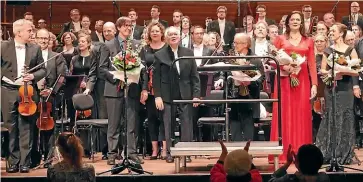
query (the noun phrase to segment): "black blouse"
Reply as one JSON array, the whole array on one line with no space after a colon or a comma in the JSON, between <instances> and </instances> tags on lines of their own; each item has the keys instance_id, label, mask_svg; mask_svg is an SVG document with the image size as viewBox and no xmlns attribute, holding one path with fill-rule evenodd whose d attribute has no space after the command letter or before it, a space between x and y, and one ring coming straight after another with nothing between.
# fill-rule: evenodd
<instances>
[{"instance_id":1,"label":"black blouse","mask_svg":"<svg viewBox=\"0 0 363 182\"><path fill-rule=\"evenodd\" d=\"M91 55L84 57L80 55L77 55L73 57L70 65L70 73L73 75L86 75L87 77L87 88L91 90L89 91L92 91L97 80L98 61L96 60L96 56L93 56L91 53Z\"/></svg>"}]
</instances>

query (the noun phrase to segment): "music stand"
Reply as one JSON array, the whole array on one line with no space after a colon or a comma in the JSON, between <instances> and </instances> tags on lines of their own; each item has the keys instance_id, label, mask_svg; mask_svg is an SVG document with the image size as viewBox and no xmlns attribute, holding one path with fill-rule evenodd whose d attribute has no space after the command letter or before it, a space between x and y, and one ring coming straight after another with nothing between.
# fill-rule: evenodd
<instances>
[{"instance_id":1,"label":"music stand","mask_svg":"<svg viewBox=\"0 0 363 182\"><path fill-rule=\"evenodd\" d=\"M200 79L201 91L201 97L205 97L210 95L213 85L214 72L200 72L199 75Z\"/></svg>"}]
</instances>

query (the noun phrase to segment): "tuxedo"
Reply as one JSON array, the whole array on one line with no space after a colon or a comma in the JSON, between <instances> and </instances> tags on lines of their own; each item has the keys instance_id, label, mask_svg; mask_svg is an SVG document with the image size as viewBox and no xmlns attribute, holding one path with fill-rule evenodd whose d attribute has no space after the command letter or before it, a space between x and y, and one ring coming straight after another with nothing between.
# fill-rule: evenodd
<instances>
[{"instance_id":1,"label":"tuxedo","mask_svg":"<svg viewBox=\"0 0 363 182\"><path fill-rule=\"evenodd\" d=\"M346 16L342 17L342 24L346 25L349 28L347 29L352 29L352 25L354 25L354 23L356 23L362 30L363 28L363 17L362 15L358 15L358 17L357 21L358 22L353 22L354 21L352 16L350 15L348 16ZM350 22L351 20L352 22Z\"/></svg>"},{"instance_id":2,"label":"tuxedo","mask_svg":"<svg viewBox=\"0 0 363 182\"><path fill-rule=\"evenodd\" d=\"M224 42L225 46L223 46L224 50L227 51L232 48L233 43L235 34L236 34L235 26L233 22L225 20L225 26L224 30L223 37L222 37L220 29L219 21L217 20L215 20L208 24L208 29L207 27L208 32L217 32L221 37L221 38Z\"/></svg>"},{"instance_id":3,"label":"tuxedo","mask_svg":"<svg viewBox=\"0 0 363 182\"><path fill-rule=\"evenodd\" d=\"M112 154L117 153L118 147L120 141L121 127L122 122L128 122L127 135L128 133L128 152L131 154L136 154L136 141L138 125L138 114L140 93L141 91L139 84L133 83L129 85L127 100L127 118L125 121L124 115L125 115L123 106L124 108L125 99L123 98L124 94L123 89L118 89L120 81L114 79L112 74L108 72L115 70L110 60L120 52L126 49L126 47L122 48L118 35L115 39L106 42L106 46L107 46L110 52L110 57L107 61L105 60L101 62L100 68L101 76L106 80L105 85L104 94L106 102L108 114L108 129L107 134L108 148L108 152ZM132 40L133 49L136 49L137 45L140 41Z\"/></svg>"},{"instance_id":4,"label":"tuxedo","mask_svg":"<svg viewBox=\"0 0 363 182\"><path fill-rule=\"evenodd\" d=\"M35 124L36 114L31 116L21 116L18 111L20 99L18 92L18 88L11 87L2 80L1 91L1 105L2 115L5 123L9 125L9 150L10 154L8 159L11 169L17 168L18 165L25 167L30 167L31 161L30 162L33 137L33 127ZM17 67L21 60L22 55L20 54L18 50L25 49L25 58L24 65L28 66L31 69L39 64L44 62L40 47L34 44L26 43L24 48L16 48L14 40L9 41L1 41L1 78L4 79L4 76L14 82L20 71ZM33 99L36 103L39 99L37 90L38 91L36 83L46 75L46 70L44 66L42 66L32 72L34 78L31 85L34 87Z\"/></svg>"},{"instance_id":5,"label":"tuxedo","mask_svg":"<svg viewBox=\"0 0 363 182\"><path fill-rule=\"evenodd\" d=\"M133 34L133 39L137 40L141 40L141 37L143 33L144 29L144 27L136 24L135 25L133 28L133 31L132 36Z\"/></svg>"},{"instance_id":6,"label":"tuxedo","mask_svg":"<svg viewBox=\"0 0 363 182\"><path fill-rule=\"evenodd\" d=\"M96 32L97 31L91 31L91 34L90 34L92 42L104 42L106 40L103 34L104 33L101 33L102 37L103 40L100 40Z\"/></svg>"},{"instance_id":7,"label":"tuxedo","mask_svg":"<svg viewBox=\"0 0 363 182\"><path fill-rule=\"evenodd\" d=\"M171 134L173 130L171 117L175 115L175 110L171 108L171 102L175 99L185 99L189 100L200 97L200 82L199 75L197 71L197 67L194 59L182 59L175 63L171 70L172 63L175 59L175 55L170 46L166 46L154 54L155 57L153 77L154 98L161 97L164 105L164 109L162 115L165 131L165 136L167 144L167 149L170 150L171 144ZM178 104L181 111L179 116L181 123L181 141L189 142L193 140L192 104ZM179 46L176 53L178 57L188 56L192 56L194 55L192 50ZM171 89L171 84L173 88Z\"/></svg>"}]
</instances>

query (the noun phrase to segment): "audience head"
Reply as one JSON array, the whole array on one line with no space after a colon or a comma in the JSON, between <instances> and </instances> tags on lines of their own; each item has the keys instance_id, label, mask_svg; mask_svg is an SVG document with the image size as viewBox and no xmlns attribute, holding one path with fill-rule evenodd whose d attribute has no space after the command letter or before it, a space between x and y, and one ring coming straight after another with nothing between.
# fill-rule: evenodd
<instances>
[{"instance_id":1,"label":"audience head","mask_svg":"<svg viewBox=\"0 0 363 182\"><path fill-rule=\"evenodd\" d=\"M83 15L81 19L81 25L83 29L90 29L91 21L92 20L88 17L90 16L84 15Z\"/></svg>"},{"instance_id":2,"label":"audience head","mask_svg":"<svg viewBox=\"0 0 363 182\"><path fill-rule=\"evenodd\" d=\"M190 29L191 27L191 22L189 16L183 16L181 20L181 28L184 29Z\"/></svg>"},{"instance_id":3,"label":"audience head","mask_svg":"<svg viewBox=\"0 0 363 182\"><path fill-rule=\"evenodd\" d=\"M312 12L312 7L309 5L304 5L302 8L302 12L304 16L305 19L307 19L311 18Z\"/></svg>"},{"instance_id":4,"label":"audience head","mask_svg":"<svg viewBox=\"0 0 363 182\"><path fill-rule=\"evenodd\" d=\"M271 39L269 40L273 42L274 40L278 35L278 31L279 31L277 26L275 25L272 25L268 26L268 37Z\"/></svg>"},{"instance_id":5,"label":"audience head","mask_svg":"<svg viewBox=\"0 0 363 182\"><path fill-rule=\"evenodd\" d=\"M183 12L182 14L181 10L177 9L175 11L174 9L173 16L173 20L174 24L178 24L181 23L181 19L183 16Z\"/></svg>"},{"instance_id":6,"label":"audience head","mask_svg":"<svg viewBox=\"0 0 363 182\"><path fill-rule=\"evenodd\" d=\"M283 15L279 23L279 26L282 27L286 26L285 23L286 25L286 20L288 16L289 15Z\"/></svg>"},{"instance_id":7,"label":"audience head","mask_svg":"<svg viewBox=\"0 0 363 182\"><path fill-rule=\"evenodd\" d=\"M65 45L72 45L73 41L77 40L76 36L72 33L70 32L66 32L62 35L61 40L62 44Z\"/></svg>"},{"instance_id":8,"label":"audience head","mask_svg":"<svg viewBox=\"0 0 363 182\"><path fill-rule=\"evenodd\" d=\"M250 26L252 26L254 23L254 17L251 15L246 15L243 19L243 27Z\"/></svg>"},{"instance_id":9,"label":"audience head","mask_svg":"<svg viewBox=\"0 0 363 182\"><path fill-rule=\"evenodd\" d=\"M237 33L234 38L234 43L233 41L234 47L234 51L238 53L242 53L244 51L248 50L250 48L251 44L251 39L248 34L244 33Z\"/></svg>"},{"instance_id":10,"label":"audience head","mask_svg":"<svg viewBox=\"0 0 363 182\"><path fill-rule=\"evenodd\" d=\"M260 21L255 24L254 32L254 36L257 38L266 38L267 34L268 25L267 23L263 21Z\"/></svg>"},{"instance_id":11,"label":"audience head","mask_svg":"<svg viewBox=\"0 0 363 182\"><path fill-rule=\"evenodd\" d=\"M91 46L92 40L90 35L89 32L80 30L78 33L78 47L80 51L89 50Z\"/></svg>"},{"instance_id":12,"label":"audience head","mask_svg":"<svg viewBox=\"0 0 363 182\"><path fill-rule=\"evenodd\" d=\"M80 11L77 9L72 9L70 12L70 16L73 22L79 22L80 20Z\"/></svg>"},{"instance_id":13,"label":"audience head","mask_svg":"<svg viewBox=\"0 0 363 182\"><path fill-rule=\"evenodd\" d=\"M103 20L99 20L95 22L95 30L100 33L104 32L103 31L104 20L103 22Z\"/></svg>"},{"instance_id":14,"label":"audience head","mask_svg":"<svg viewBox=\"0 0 363 182\"><path fill-rule=\"evenodd\" d=\"M44 50L48 49L48 48L50 37L49 31L46 29L40 29L36 32L35 36L36 40L36 43L40 46L42 50Z\"/></svg>"},{"instance_id":15,"label":"audience head","mask_svg":"<svg viewBox=\"0 0 363 182\"><path fill-rule=\"evenodd\" d=\"M130 9L128 13L128 17L130 18L132 22L136 22L137 18L138 20L138 15L135 9L131 8L133 9Z\"/></svg>"},{"instance_id":16,"label":"audience head","mask_svg":"<svg viewBox=\"0 0 363 182\"><path fill-rule=\"evenodd\" d=\"M34 20L32 12L27 12L25 13L24 14L24 19L32 22L33 24Z\"/></svg>"},{"instance_id":17,"label":"audience head","mask_svg":"<svg viewBox=\"0 0 363 182\"><path fill-rule=\"evenodd\" d=\"M322 52L324 51L327 46L328 48L328 37L324 34L317 34L314 38L315 47L317 51L315 51L315 53Z\"/></svg>"},{"instance_id":18,"label":"audience head","mask_svg":"<svg viewBox=\"0 0 363 182\"><path fill-rule=\"evenodd\" d=\"M250 156L246 150L238 149L240 150L235 150L229 153L228 154L225 159L224 164L224 169L227 174L228 174L227 178L231 176L242 176L248 174L251 168L252 162L252 160Z\"/></svg>"},{"instance_id":19,"label":"audience head","mask_svg":"<svg viewBox=\"0 0 363 182\"><path fill-rule=\"evenodd\" d=\"M350 7L351 9L351 13L354 14L359 13L360 9L359 3L357 2L352 2Z\"/></svg>"},{"instance_id":20,"label":"audience head","mask_svg":"<svg viewBox=\"0 0 363 182\"><path fill-rule=\"evenodd\" d=\"M13 33L17 42L25 44L25 43L29 43L31 38L32 38L33 33L33 29L32 27L33 23L31 21L23 19L18 19L20 20L16 20L13 24Z\"/></svg>"},{"instance_id":21,"label":"audience head","mask_svg":"<svg viewBox=\"0 0 363 182\"><path fill-rule=\"evenodd\" d=\"M325 15L324 13L323 19L325 23L325 24L327 27L331 27L335 22L335 18L333 14L331 13L326 13Z\"/></svg>"},{"instance_id":22,"label":"audience head","mask_svg":"<svg viewBox=\"0 0 363 182\"><path fill-rule=\"evenodd\" d=\"M84 150L83 148L80 140L77 136L70 132L62 132L58 137L57 141L57 145L61 154L64 159L64 161L77 168L81 168L82 166L82 158Z\"/></svg>"},{"instance_id":23,"label":"audience head","mask_svg":"<svg viewBox=\"0 0 363 182\"><path fill-rule=\"evenodd\" d=\"M297 11L293 11L292 13L287 16L285 24L286 28L286 35L290 35L290 32L295 31L299 31L301 35L305 37L306 36L305 32L304 23L304 18L301 12Z\"/></svg>"},{"instance_id":24,"label":"audience head","mask_svg":"<svg viewBox=\"0 0 363 182\"><path fill-rule=\"evenodd\" d=\"M266 15L266 6L264 5L258 5L256 8L256 15L257 13L259 18L264 18Z\"/></svg>"},{"instance_id":25,"label":"audience head","mask_svg":"<svg viewBox=\"0 0 363 182\"><path fill-rule=\"evenodd\" d=\"M38 22L38 26L41 30L42 29L47 27L46 21L43 19L39 19Z\"/></svg>"},{"instance_id":26,"label":"audience head","mask_svg":"<svg viewBox=\"0 0 363 182\"><path fill-rule=\"evenodd\" d=\"M298 170L304 175L317 175L319 170L321 167L323 163L324 158L322 153L319 148L314 145L310 144L305 144L307 145L302 145L299 149L296 157L295 164Z\"/></svg>"},{"instance_id":27,"label":"audience head","mask_svg":"<svg viewBox=\"0 0 363 182\"><path fill-rule=\"evenodd\" d=\"M103 26L103 34L106 40L109 41L115 38L116 31L116 27L114 23L112 22L106 22Z\"/></svg>"},{"instance_id":28,"label":"audience head","mask_svg":"<svg viewBox=\"0 0 363 182\"><path fill-rule=\"evenodd\" d=\"M163 25L161 23L157 22L152 22L148 25L147 30L147 42L149 43L153 42L157 42L164 41L165 39L165 29Z\"/></svg>"},{"instance_id":29,"label":"audience head","mask_svg":"<svg viewBox=\"0 0 363 182\"><path fill-rule=\"evenodd\" d=\"M58 46L58 44L57 37L51 32L49 32L50 36L48 47L49 50L51 50L56 47Z\"/></svg>"},{"instance_id":30,"label":"audience head","mask_svg":"<svg viewBox=\"0 0 363 182\"><path fill-rule=\"evenodd\" d=\"M209 38L207 39L209 40L208 43L208 47L213 50L217 48L219 45L221 41L221 39L220 35L216 32L209 32L208 35Z\"/></svg>"},{"instance_id":31,"label":"audience head","mask_svg":"<svg viewBox=\"0 0 363 182\"><path fill-rule=\"evenodd\" d=\"M217 9L217 15L218 19L223 20L226 18L227 8L228 7L223 6L219 6Z\"/></svg>"},{"instance_id":32,"label":"audience head","mask_svg":"<svg viewBox=\"0 0 363 182\"><path fill-rule=\"evenodd\" d=\"M330 27L329 32L329 36L330 40L334 41L335 42L340 41L344 41L347 33L347 26L343 25L345 24L338 23L336 23Z\"/></svg>"},{"instance_id":33,"label":"audience head","mask_svg":"<svg viewBox=\"0 0 363 182\"><path fill-rule=\"evenodd\" d=\"M348 45L352 47L354 47L355 43L355 35L352 31L348 30L345 37L344 42Z\"/></svg>"},{"instance_id":34,"label":"audience head","mask_svg":"<svg viewBox=\"0 0 363 182\"><path fill-rule=\"evenodd\" d=\"M156 19L159 18L160 12L160 7L156 5L153 5L151 9L151 17L152 19Z\"/></svg>"},{"instance_id":35,"label":"audience head","mask_svg":"<svg viewBox=\"0 0 363 182\"><path fill-rule=\"evenodd\" d=\"M355 35L355 39L358 40L362 35L362 30L360 26L358 25L353 25L352 28L352 30Z\"/></svg>"},{"instance_id":36,"label":"audience head","mask_svg":"<svg viewBox=\"0 0 363 182\"><path fill-rule=\"evenodd\" d=\"M197 44L199 45L203 43L203 39L204 33L205 32L202 26L198 25L194 26L194 31L193 29L192 37L193 43Z\"/></svg>"},{"instance_id":37,"label":"audience head","mask_svg":"<svg viewBox=\"0 0 363 182\"><path fill-rule=\"evenodd\" d=\"M317 32L317 34L321 34L328 35L328 28L325 23L324 21L319 21L316 26Z\"/></svg>"},{"instance_id":38,"label":"audience head","mask_svg":"<svg viewBox=\"0 0 363 182\"><path fill-rule=\"evenodd\" d=\"M209 17L208 16L205 20L205 24L206 28L208 27L209 23L213 21L213 19Z\"/></svg>"},{"instance_id":39,"label":"audience head","mask_svg":"<svg viewBox=\"0 0 363 182\"><path fill-rule=\"evenodd\" d=\"M116 22L116 27L118 30L119 34L118 34L121 38L125 40L127 38L130 36L131 32L132 23L130 18L123 16L124 17L120 17Z\"/></svg>"},{"instance_id":40,"label":"audience head","mask_svg":"<svg viewBox=\"0 0 363 182\"><path fill-rule=\"evenodd\" d=\"M181 39L180 36L180 30L177 28L173 26L166 28L165 35L166 41L171 47L175 49L179 44Z\"/></svg>"}]
</instances>

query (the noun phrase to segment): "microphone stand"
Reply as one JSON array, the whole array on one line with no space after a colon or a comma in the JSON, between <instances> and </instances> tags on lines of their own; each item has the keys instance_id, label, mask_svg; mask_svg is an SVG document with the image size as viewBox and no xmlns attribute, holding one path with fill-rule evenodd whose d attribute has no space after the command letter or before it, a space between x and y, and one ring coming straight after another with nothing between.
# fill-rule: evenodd
<instances>
[{"instance_id":1,"label":"microphone stand","mask_svg":"<svg viewBox=\"0 0 363 182\"><path fill-rule=\"evenodd\" d=\"M49 11L49 29L51 32L52 28L52 0L50 0L49 3L49 9L48 7Z\"/></svg>"},{"instance_id":2,"label":"microphone stand","mask_svg":"<svg viewBox=\"0 0 363 182\"><path fill-rule=\"evenodd\" d=\"M121 17L121 13L120 9L117 4L116 1L112 1L114 7L117 9L118 13L118 18Z\"/></svg>"},{"instance_id":3,"label":"microphone stand","mask_svg":"<svg viewBox=\"0 0 363 182\"><path fill-rule=\"evenodd\" d=\"M154 173L146 171L143 170L141 165L133 160L129 159L128 150L128 119L127 115L128 99L127 93L128 95L128 79L126 71L126 52L127 51L123 50L122 55L124 66L124 70L123 68L124 74L124 89L123 87L124 95L124 107L125 127L124 127L126 131L125 139L126 143L124 149L124 157L123 161L119 164L114 165L111 169L97 174L98 175L105 174L103 173L111 172L111 174L117 174L127 169L130 175L131 171L141 174L147 173L152 175Z\"/></svg>"}]
</instances>

